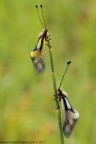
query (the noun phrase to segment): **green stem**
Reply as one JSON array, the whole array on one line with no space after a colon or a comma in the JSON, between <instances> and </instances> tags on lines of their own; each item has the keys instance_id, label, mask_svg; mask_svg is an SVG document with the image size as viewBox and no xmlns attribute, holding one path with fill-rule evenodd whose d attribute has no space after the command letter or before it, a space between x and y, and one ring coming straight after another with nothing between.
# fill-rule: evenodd
<instances>
[{"instance_id":1,"label":"green stem","mask_svg":"<svg viewBox=\"0 0 96 144\"><path fill-rule=\"evenodd\" d=\"M47 44L49 48L49 52L51 65L52 77L53 83L54 93L54 97L56 105L57 114L58 118L58 122L60 135L61 144L64 144L64 140L62 127L61 118L61 112L58 100L57 99L57 94L56 96L57 92L56 81L56 76L54 68L53 55L53 48L52 48L50 43L48 40L48 44Z\"/></svg>"}]
</instances>

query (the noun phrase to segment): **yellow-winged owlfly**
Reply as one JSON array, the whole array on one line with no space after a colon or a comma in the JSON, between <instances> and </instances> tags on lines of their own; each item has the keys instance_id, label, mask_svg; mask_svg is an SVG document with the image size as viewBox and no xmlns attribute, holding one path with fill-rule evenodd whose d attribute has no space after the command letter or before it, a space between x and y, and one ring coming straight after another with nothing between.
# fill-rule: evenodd
<instances>
[{"instance_id":1,"label":"yellow-winged owlfly","mask_svg":"<svg viewBox=\"0 0 96 144\"><path fill-rule=\"evenodd\" d=\"M57 94L58 99L61 103L62 108L61 112L62 110L62 124L63 130L65 137L69 138L74 128L74 127L76 124L79 118L79 113L73 108L68 99L68 95L64 90L63 92L60 88L65 75L68 68L71 62L70 60L68 63L67 61L67 66L65 71L62 77L59 88L58 87Z\"/></svg>"},{"instance_id":2,"label":"yellow-winged owlfly","mask_svg":"<svg viewBox=\"0 0 96 144\"><path fill-rule=\"evenodd\" d=\"M45 42L49 41L50 40L49 36L50 36L48 33L48 29L47 31L44 17L42 5L40 5L41 10L42 14L43 23L42 23L39 13L37 4L36 6L37 12L39 19L40 22L42 27L43 27L44 31L39 34L37 42L34 49L31 51L31 59L35 70L37 74L42 73L45 71L45 63L44 52Z\"/></svg>"}]
</instances>

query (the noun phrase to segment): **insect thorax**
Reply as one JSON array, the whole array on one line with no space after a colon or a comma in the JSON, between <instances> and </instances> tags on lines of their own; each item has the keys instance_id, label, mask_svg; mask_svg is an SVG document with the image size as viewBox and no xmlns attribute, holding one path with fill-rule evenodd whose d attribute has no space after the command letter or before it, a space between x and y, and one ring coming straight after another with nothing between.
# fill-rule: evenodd
<instances>
[{"instance_id":1,"label":"insect thorax","mask_svg":"<svg viewBox=\"0 0 96 144\"><path fill-rule=\"evenodd\" d=\"M63 91L59 88L57 91L57 95L61 97L65 97L68 98L68 94L64 91Z\"/></svg>"},{"instance_id":2,"label":"insect thorax","mask_svg":"<svg viewBox=\"0 0 96 144\"><path fill-rule=\"evenodd\" d=\"M40 33L38 37L38 39L45 38L46 39L47 38L49 34L48 35L48 30L46 29L44 29L43 32Z\"/></svg>"}]
</instances>

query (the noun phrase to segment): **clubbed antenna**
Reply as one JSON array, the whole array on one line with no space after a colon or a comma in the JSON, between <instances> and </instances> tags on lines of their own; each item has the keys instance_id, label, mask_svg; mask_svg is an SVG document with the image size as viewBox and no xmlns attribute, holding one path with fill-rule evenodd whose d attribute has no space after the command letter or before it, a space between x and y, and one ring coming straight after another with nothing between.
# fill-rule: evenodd
<instances>
[{"instance_id":1,"label":"clubbed antenna","mask_svg":"<svg viewBox=\"0 0 96 144\"><path fill-rule=\"evenodd\" d=\"M37 12L40 22L42 27L44 28L44 27L41 20L38 10L38 5L34 6L36 7ZM45 25L45 24L44 23L44 25Z\"/></svg>"},{"instance_id":2,"label":"clubbed antenna","mask_svg":"<svg viewBox=\"0 0 96 144\"><path fill-rule=\"evenodd\" d=\"M42 13L42 17L44 22L45 29L46 29L46 25L44 16L43 9L42 7L44 6L40 5Z\"/></svg>"},{"instance_id":3,"label":"clubbed antenna","mask_svg":"<svg viewBox=\"0 0 96 144\"><path fill-rule=\"evenodd\" d=\"M67 64L67 66L62 77L59 88L59 90L62 84L62 82L68 69L71 62L72 61L68 61Z\"/></svg>"}]
</instances>

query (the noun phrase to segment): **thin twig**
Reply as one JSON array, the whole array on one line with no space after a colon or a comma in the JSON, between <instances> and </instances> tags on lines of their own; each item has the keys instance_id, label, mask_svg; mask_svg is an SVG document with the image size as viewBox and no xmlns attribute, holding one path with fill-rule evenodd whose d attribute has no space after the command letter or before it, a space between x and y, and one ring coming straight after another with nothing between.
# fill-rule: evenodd
<instances>
[{"instance_id":1,"label":"thin twig","mask_svg":"<svg viewBox=\"0 0 96 144\"><path fill-rule=\"evenodd\" d=\"M51 64L52 77L53 83L54 93L53 97L54 96L56 107L58 119L58 123L60 135L61 144L64 144L64 140L62 127L61 118L61 112L59 104L59 101L57 99L57 93L56 80L56 76L54 67L53 56L53 48L52 48L50 43L48 39L47 44L47 45L49 49L50 60Z\"/></svg>"}]
</instances>

